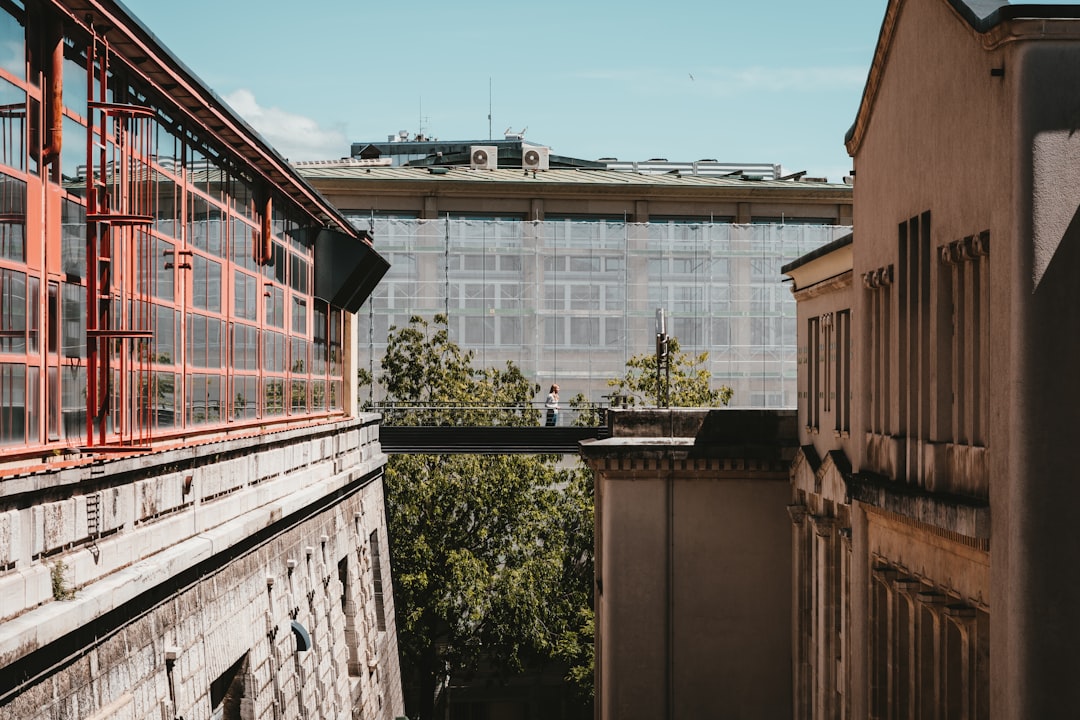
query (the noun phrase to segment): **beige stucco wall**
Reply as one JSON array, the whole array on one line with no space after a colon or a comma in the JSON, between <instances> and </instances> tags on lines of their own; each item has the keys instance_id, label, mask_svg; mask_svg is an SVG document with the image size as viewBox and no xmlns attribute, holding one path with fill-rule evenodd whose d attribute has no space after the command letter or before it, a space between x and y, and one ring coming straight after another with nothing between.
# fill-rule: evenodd
<instances>
[{"instance_id":1,"label":"beige stucco wall","mask_svg":"<svg viewBox=\"0 0 1080 720\"><path fill-rule=\"evenodd\" d=\"M1014 161L1011 100L1016 74L1010 65L1004 78L992 76L990 69L1009 65L1007 49L984 50L979 36L942 0L907 0L890 4L901 8L866 131L853 161L856 172L854 222L858 238L854 256L854 278L876 268L897 264L898 224L929 210L932 216L931 249L986 229L991 232L992 318L996 328L1009 328L1008 286L1011 272L1004 249L1013 234ZM855 310L865 330L868 320L867 293L855 294ZM999 430L991 426L989 442L996 463L1000 454ZM866 387L866 363L856 363L855 387ZM993 345L992 375L1001 367L1001 345ZM854 409L855 425L864 427L865 402ZM862 465L862 448L855 446L851 460L856 471ZM932 284L940 271L935 252L931 254ZM893 373L894 396L899 394L898 375ZM1007 403L1009 390L1001 388Z\"/></svg>"},{"instance_id":2,"label":"beige stucco wall","mask_svg":"<svg viewBox=\"0 0 1080 720\"><path fill-rule=\"evenodd\" d=\"M695 442L704 411L687 411L698 414L697 427L676 426L668 436L634 435L610 440L585 443L582 451L596 475L597 551L597 717L608 720L702 717L776 718L791 714L791 554L787 464L794 439L794 414L780 412L783 441L765 431L756 443L749 435L726 447L723 440ZM717 411L726 420L738 424L738 411Z\"/></svg>"},{"instance_id":3,"label":"beige stucco wall","mask_svg":"<svg viewBox=\"0 0 1080 720\"><path fill-rule=\"evenodd\" d=\"M855 275L896 261L897 224L928 209L932 214L934 247L982 230L990 231L990 408L987 438L988 494L992 513L989 580L968 572L963 583L976 598L985 582L991 617L991 717L1061 717L1080 704L1080 691L1072 680L1080 670L1074 646L1080 635L1080 584L1057 561L1080 552L1071 509L1080 498L1069 453L1080 418L1080 386L1075 369L1080 343L1071 323L1080 311L1073 270L1080 265L1080 100L1073 90L1080 80L1080 23L1074 20L1012 20L980 36L942 0L909 0L889 3L898 20L879 73L880 83L855 156ZM916 552L909 544L870 545L896 555ZM886 538L888 527L870 519L872 537ZM865 293L856 294L856 308L865 321ZM856 445L852 463L859 469L864 457Z\"/></svg>"}]
</instances>

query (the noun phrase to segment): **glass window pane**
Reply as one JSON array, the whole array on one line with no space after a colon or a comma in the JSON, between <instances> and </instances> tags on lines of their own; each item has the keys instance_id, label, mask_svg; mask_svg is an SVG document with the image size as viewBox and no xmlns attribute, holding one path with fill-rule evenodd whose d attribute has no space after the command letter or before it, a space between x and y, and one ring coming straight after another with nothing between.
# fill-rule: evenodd
<instances>
[{"instance_id":1,"label":"glass window pane","mask_svg":"<svg viewBox=\"0 0 1080 720\"><path fill-rule=\"evenodd\" d=\"M26 58L25 39L25 31L22 20L13 16L10 12L0 9L0 65L5 71L19 79L25 79Z\"/></svg>"},{"instance_id":2,"label":"glass window pane","mask_svg":"<svg viewBox=\"0 0 1080 720\"><path fill-rule=\"evenodd\" d=\"M0 363L0 446L22 445L26 442L26 434L27 400L26 395L26 366L21 364Z\"/></svg>"},{"instance_id":3,"label":"glass window pane","mask_svg":"<svg viewBox=\"0 0 1080 720\"><path fill-rule=\"evenodd\" d=\"M21 171L26 169L27 150L26 143L26 120L27 108L25 91L0 77L0 163ZM4 14L0 9L0 15Z\"/></svg>"}]
</instances>

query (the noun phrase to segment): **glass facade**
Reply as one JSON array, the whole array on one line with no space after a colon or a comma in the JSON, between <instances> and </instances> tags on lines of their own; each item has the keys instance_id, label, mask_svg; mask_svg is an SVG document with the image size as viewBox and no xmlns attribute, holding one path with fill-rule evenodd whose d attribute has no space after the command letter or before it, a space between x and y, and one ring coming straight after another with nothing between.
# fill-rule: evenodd
<instances>
[{"instance_id":1,"label":"glass facade","mask_svg":"<svg viewBox=\"0 0 1080 720\"><path fill-rule=\"evenodd\" d=\"M624 374L626 361L633 355L655 352L655 310L664 308L669 332L689 354L709 353L707 364L714 386L727 385L735 390L732 406L764 408L796 407L796 318L794 298L782 282L781 266L851 231L850 227L801 224L752 224L663 222L642 224L577 218L536 222L513 219L448 218L437 220L399 219L367 215L350 217L358 228L372 229L378 251L391 262L391 269L359 313L360 343L357 365L377 373L390 327L407 325L411 315L447 314L451 338L464 348L476 351L476 363L488 368L511 360L544 388L557 381L568 399L579 392L599 403L610 390L606 380Z\"/></svg>"},{"instance_id":2,"label":"glass facade","mask_svg":"<svg viewBox=\"0 0 1080 720\"><path fill-rule=\"evenodd\" d=\"M120 60L70 22L63 43L61 117L51 117L50 65L26 50L41 45L49 25L19 3L0 0L0 446L7 448L87 444L88 422L100 423L103 438L90 437L91 444L143 441L223 427L313 416L343 409L342 313L313 297L313 248L304 231L313 221L285 189L260 178L242 157L185 117L170 99L153 94ZM88 418L88 393L100 392L99 418ZM47 142L52 133L62 137L62 148L50 158ZM89 80L88 62L98 71Z\"/></svg>"}]
</instances>

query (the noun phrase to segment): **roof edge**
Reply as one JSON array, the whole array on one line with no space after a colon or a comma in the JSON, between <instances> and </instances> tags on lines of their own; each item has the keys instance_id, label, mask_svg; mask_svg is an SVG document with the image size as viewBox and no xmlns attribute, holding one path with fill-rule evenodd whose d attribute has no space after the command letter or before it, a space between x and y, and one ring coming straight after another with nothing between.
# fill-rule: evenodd
<instances>
[{"instance_id":1,"label":"roof edge","mask_svg":"<svg viewBox=\"0 0 1080 720\"><path fill-rule=\"evenodd\" d=\"M1059 5L1043 3L1032 3L1010 4L1008 0L942 0L976 33L985 34L1006 22L1019 19L1056 19L1071 20L1080 19L1080 3ZM890 0L885 14L867 79L854 122L845 134L845 145L849 155L853 157L859 148L877 92L880 76L884 70L895 27L905 0Z\"/></svg>"}]
</instances>

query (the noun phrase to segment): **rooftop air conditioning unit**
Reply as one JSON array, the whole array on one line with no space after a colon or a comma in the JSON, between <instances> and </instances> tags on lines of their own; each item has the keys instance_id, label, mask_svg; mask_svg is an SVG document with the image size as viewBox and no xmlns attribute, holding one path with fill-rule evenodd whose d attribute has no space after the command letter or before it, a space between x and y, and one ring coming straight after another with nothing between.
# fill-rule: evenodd
<instances>
[{"instance_id":1,"label":"rooftop air conditioning unit","mask_svg":"<svg viewBox=\"0 0 1080 720\"><path fill-rule=\"evenodd\" d=\"M470 151L470 169L493 170L497 169L497 162L498 148L495 146L471 146Z\"/></svg>"},{"instance_id":2,"label":"rooftop air conditioning unit","mask_svg":"<svg viewBox=\"0 0 1080 720\"><path fill-rule=\"evenodd\" d=\"M522 167L526 170L548 170L550 149L546 147L532 147L526 146L522 148Z\"/></svg>"}]
</instances>

